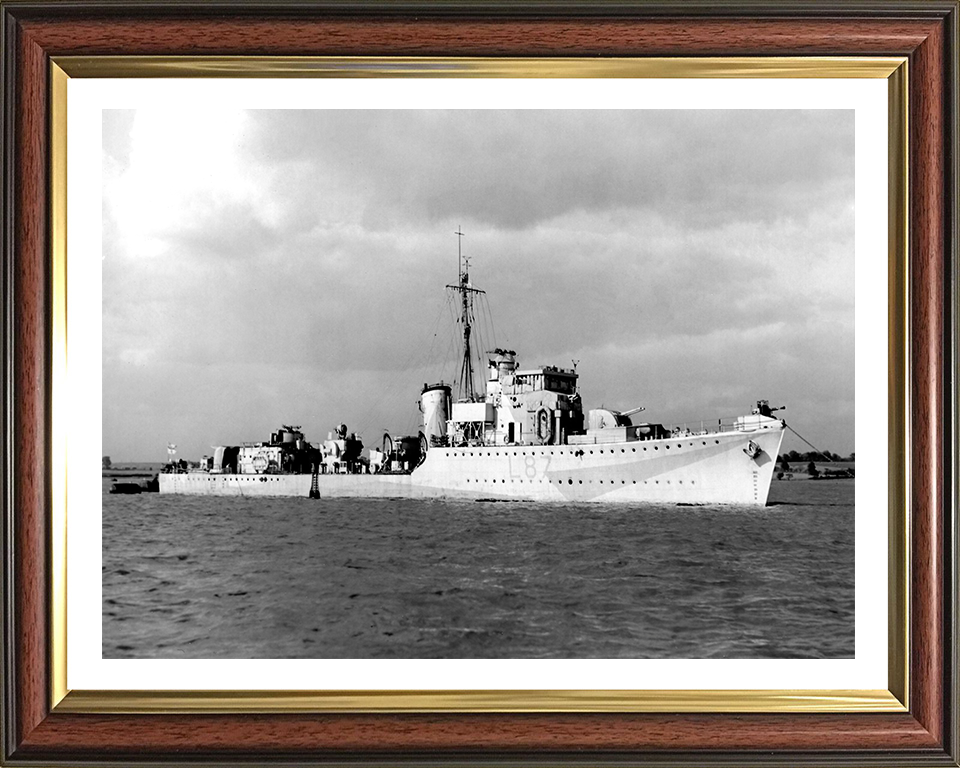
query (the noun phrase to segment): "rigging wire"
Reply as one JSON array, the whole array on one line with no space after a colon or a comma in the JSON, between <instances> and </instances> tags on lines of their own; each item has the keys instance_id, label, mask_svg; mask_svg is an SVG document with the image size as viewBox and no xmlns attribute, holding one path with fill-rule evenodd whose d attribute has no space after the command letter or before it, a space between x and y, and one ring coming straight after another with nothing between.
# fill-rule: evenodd
<instances>
[{"instance_id":1,"label":"rigging wire","mask_svg":"<svg viewBox=\"0 0 960 768\"><path fill-rule=\"evenodd\" d=\"M481 295L479 305L479 318L478 325L483 329L482 334L486 341L484 345L483 352L489 352L495 347L495 338L489 323L488 303L485 295Z\"/></svg>"},{"instance_id":2,"label":"rigging wire","mask_svg":"<svg viewBox=\"0 0 960 768\"><path fill-rule=\"evenodd\" d=\"M498 333L495 322L495 317L493 312L489 305L489 301L485 301L486 308L489 318L492 336L496 342L500 337L500 333ZM504 347L509 348L510 346L510 340L508 335L503 331Z\"/></svg>"},{"instance_id":3,"label":"rigging wire","mask_svg":"<svg viewBox=\"0 0 960 768\"><path fill-rule=\"evenodd\" d=\"M474 318L476 330L477 343L475 349L475 354L477 361L475 372L481 374L485 369L483 361L487 348L485 337L485 329L482 322L475 317ZM478 294L478 298L483 296L483 294ZM482 390L477 390L478 394L482 392Z\"/></svg>"},{"instance_id":4,"label":"rigging wire","mask_svg":"<svg viewBox=\"0 0 960 768\"><path fill-rule=\"evenodd\" d=\"M463 342L463 320L460 302L456 300L456 292L444 290L445 300L440 306L434 321L429 343L423 343L416 346L417 353L402 368L396 369L379 397L374 402L374 408L369 409L367 419L363 421L357 431L361 434L370 428L374 419L379 418L383 406L389 402L391 394L396 392L403 379L411 379L415 372L422 374L429 364L433 370L433 374L441 373L441 381L449 382L453 391L462 390L466 382L462 380L464 351ZM475 358L474 379L477 374L484 376L486 354L497 345L497 332L489 302L485 293L479 292L471 295L467 310L467 319L474 332L474 342L471 358ZM441 326L455 332L440 333L441 322L445 313L450 322ZM408 426L416 421L416 414L411 411ZM475 391L482 394L484 388L481 380L481 387ZM446 375L449 366L453 375Z\"/></svg>"},{"instance_id":5,"label":"rigging wire","mask_svg":"<svg viewBox=\"0 0 960 768\"><path fill-rule=\"evenodd\" d=\"M495 337L490 319L489 303L485 294L480 294L478 304L477 330L478 340L477 354L478 360L478 371L482 376L486 368L485 364L487 355L497 346ZM480 383L485 384L485 379ZM483 391L483 385L480 390Z\"/></svg>"},{"instance_id":6,"label":"rigging wire","mask_svg":"<svg viewBox=\"0 0 960 768\"><path fill-rule=\"evenodd\" d=\"M444 327L446 331L442 338L446 343L442 350L438 346L436 358L430 362L440 374L440 381L448 384L454 382L456 374L447 375L448 369L454 366L457 360L456 351L459 340L458 335L449 331L456 323L455 311L453 306L454 302L452 293L447 293L446 306L450 320Z\"/></svg>"},{"instance_id":7,"label":"rigging wire","mask_svg":"<svg viewBox=\"0 0 960 768\"><path fill-rule=\"evenodd\" d=\"M455 336L451 334L448 343L447 348L443 357L444 361L441 373L445 373L449 368L450 376L442 376L443 380L449 382L452 388L455 386L458 367L457 340Z\"/></svg>"},{"instance_id":8,"label":"rigging wire","mask_svg":"<svg viewBox=\"0 0 960 768\"><path fill-rule=\"evenodd\" d=\"M451 327L458 327L461 323L461 319L458 313L453 306L452 293L449 294L450 299L447 305L449 308L451 320ZM459 333L453 335L453 343L456 354L456 359L461 361L463 355L462 338ZM460 371L458 367L451 380L451 386L455 391L460 384L459 379Z\"/></svg>"},{"instance_id":9,"label":"rigging wire","mask_svg":"<svg viewBox=\"0 0 960 768\"><path fill-rule=\"evenodd\" d=\"M437 337L444 311L444 305L441 303L433 324L433 330L429 346L425 344L417 345L420 353L416 361L395 370L389 381L381 390L379 397L374 400L375 407L367 410L368 415L356 431L360 435L372 426L372 422L381 408L388 400L390 393L397 391L398 386L403 378L409 378L412 373L423 368L426 364L437 342Z\"/></svg>"},{"instance_id":10,"label":"rigging wire","mask_svg":"<svg viewBox=\"0 0 960 768\"><path fill-rule=\"evenodd\" d=\"M434 351L437 347L438 334L443 316L444 308L441 304L435 321L430 346L426 350L418 359L413 368L418 370L423 368L434 360Z\"/></svg>"},{"instance_id":11,"label":"rigging wire","mask_svg":"<svg viewBox=\"0 0 960 768\"><path fill-rule=\"evenodd\" d=\"M828 461L832 461L831 457L821 451L815 446L798 433L791 425L785 424L785 426L793 432L798 438L809 446L814 449L815 452L821 455L824 459Z\"/></svg>"}]
</instances>

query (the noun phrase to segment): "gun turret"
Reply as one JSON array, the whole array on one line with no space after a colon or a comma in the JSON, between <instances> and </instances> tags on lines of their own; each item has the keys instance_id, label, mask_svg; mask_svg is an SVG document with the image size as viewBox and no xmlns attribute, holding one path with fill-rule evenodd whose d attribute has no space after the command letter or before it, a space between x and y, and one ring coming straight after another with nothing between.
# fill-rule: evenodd
<instances>
[{"instance_id":1,"label":"gun turret","mask_svg":"<svg viewBox=\"0 0 960 768\"><path fill-rule=\"evenodd\" d=\"M756 408L752 410L753 414L758 414L771 419L773 413L778 411L785 410L787 406L771 407L768 400L757 400Z\"/></svg>"}]
</instances>

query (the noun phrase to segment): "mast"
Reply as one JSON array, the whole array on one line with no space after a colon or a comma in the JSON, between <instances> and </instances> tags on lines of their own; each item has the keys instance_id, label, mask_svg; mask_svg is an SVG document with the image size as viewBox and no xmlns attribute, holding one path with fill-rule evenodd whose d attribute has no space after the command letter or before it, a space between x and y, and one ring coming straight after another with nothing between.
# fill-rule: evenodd
<instances>
[{"instance_id":1,"label":"mast","mask_svg":"<svg viewBox=\"0 0 960 768\"><path fill-rule=\"evenodd\" d=\"M471 350L471 337L473 313L473 300L474 294L482 294L486 292L472 287L469 280L469 258L463 259L461 245L464 234L459 227L455 233L458 237L458 285L446 285L447 288L460 293L461 303L461 321L463 328L463 357L460 374L459 397L461 401L473 402L477 399L474 381L474 373Z\"/></svg>"}]
</instances>

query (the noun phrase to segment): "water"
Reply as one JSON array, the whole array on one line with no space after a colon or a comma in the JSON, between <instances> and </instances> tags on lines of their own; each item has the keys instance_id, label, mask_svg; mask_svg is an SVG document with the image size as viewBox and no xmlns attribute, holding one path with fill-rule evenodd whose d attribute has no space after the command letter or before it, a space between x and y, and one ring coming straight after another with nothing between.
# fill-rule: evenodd
<instances>
[{"instance_id":1,"label":"water","mask_svg":"<svg viewBox=\"0 0 960 768\"><path fill-rule=\"evenodd\" d=\"M774 482L767 508L690 507L373 500L250 499L108 494L103 494L103 654L104 658L852 658L854 651L854 480Z\"/></svg>"}]
</instances>

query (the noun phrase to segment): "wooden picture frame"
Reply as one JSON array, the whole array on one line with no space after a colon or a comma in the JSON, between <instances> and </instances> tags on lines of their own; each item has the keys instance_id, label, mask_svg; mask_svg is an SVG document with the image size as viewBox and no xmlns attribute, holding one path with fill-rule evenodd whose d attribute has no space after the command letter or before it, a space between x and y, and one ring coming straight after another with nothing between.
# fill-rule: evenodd
<instances>
[{"instance_id":1,"label":"wooden picture frame","mask_svg":"<svg viewBox=\"0 0 960 768\"><path fill-rule=\"evenodd\" d=\"M958 765L957 556L957 2L782 2L535 4L390 4L227 2L47 2L2 2L3 160L3 427L4 578L2 762L13 765L100 763L282 762L427 764L520 763ZM908 266L902 291L908 336L892 335L890 345L903 347L908 362L904 380L890 383L908 399L901 443L906 476L893 481L891 497L905 493L904 596L903 691L893 691L909 706L838 711L701 711L666 700L656 711L622 711L615 705L551 712L549 707L474 712L407 708L392 712L328 711L238 705L227 712L175 695L122 713L108 706L67 705L56 642L64 627L52 595L65 587L56 568L56 504L59 488L51 382L62 351L57 335L56 250L64 228L56 202L63 176L50 169L61 137L49 129L58 105L58 59L95 68L99 56L133 57L453 57L550 59L560 57L905 57L909 81L907 108L908 181L901 204L909 211L905 241Z\"/></svg>"}]
</instances>

